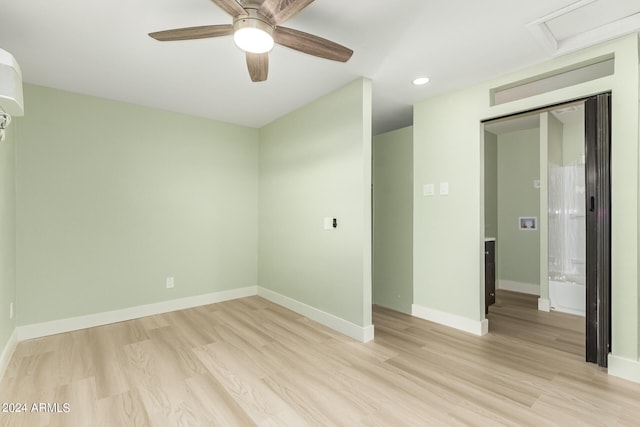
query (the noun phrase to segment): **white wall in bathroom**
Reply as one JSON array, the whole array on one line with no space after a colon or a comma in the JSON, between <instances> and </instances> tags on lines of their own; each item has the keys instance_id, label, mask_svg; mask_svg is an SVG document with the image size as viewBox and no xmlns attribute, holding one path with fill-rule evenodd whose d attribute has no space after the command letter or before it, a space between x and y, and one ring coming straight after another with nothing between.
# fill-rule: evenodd
<instances>
[{"instance_id":1,"label":"white wall in bathroom","mask_svg":"<svg viewBox=\"0 0 640 427\"><path fill-rule=\"evenodd\" d=\"M563 124L563 165L574 165L580 161L585 152L584 131L584 120L575 122L567 123Z\"/></svg>"}]
</instances>

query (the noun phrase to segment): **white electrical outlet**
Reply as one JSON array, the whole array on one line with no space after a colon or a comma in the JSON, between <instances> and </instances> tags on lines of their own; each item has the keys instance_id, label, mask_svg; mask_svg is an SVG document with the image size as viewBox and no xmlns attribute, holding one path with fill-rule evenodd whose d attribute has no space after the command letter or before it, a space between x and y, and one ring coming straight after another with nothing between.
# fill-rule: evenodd
<instances>
[{"instance_id":1,"label":"white electrical outlet","mask_svg":"<svg viewBox=\"0 0 640 427\"><path fill-rule=\"evenodd\" d=\"M14 303L12 302L10 303L9 312L9 318L12 319L13 319L15 313L14 312Z\"/></svg>"},{"instance_id":2,"label":"white electrical outlet","mask_svg":"<svg viewBox=\"0 0 640 427\"><path fill-rule=\"evenodd\" d=\"M174 277L167 277L166 280L166 288L174 288Z\"/></svg>"}]
</instances>

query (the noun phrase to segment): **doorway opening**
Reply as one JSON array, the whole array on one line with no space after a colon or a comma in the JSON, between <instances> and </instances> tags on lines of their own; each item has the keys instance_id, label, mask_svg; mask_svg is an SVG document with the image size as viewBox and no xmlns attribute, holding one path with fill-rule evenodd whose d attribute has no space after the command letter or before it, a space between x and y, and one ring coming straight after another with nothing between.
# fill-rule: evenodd
<instances>
[{"instance_id":1,"label":"doorway opening","mask_svg":"<svg viewBox=\"0 0 640 427\"><path fill-rule=\"evenodd\" d=\"M611 212L610 157L610 93L595 96L520 114L484 122L485 203L485 309L490 314L489 305L495 301L496 292L513 292L538 296L538 310L542 312L554 311L584 317L584 354L586 361L606 367L611 345L610 222ZM503 301L514 301L518 299L504 297ZM493 251L495 258L488 257Z\"/></svg>"}]
</instances>

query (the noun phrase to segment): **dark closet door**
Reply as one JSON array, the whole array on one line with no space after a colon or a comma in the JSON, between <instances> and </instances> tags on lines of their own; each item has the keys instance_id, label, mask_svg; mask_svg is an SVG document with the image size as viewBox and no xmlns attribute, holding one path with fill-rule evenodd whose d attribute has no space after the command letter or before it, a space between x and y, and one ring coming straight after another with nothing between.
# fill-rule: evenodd
<instances>
[{"instance_id":1,"label":"dark closet door","mask_svg":"<svg viewBox=\"0 0 640 427\"><path fill-rule=\"evenodd\" d=\"M611 349L611 198L610 162L611 142L611 123L610 116L611 108L610 93L596 95L586 100L585 107L586 204L586 227L587 265L586 292L586 360L607 367L607 359Z\"/></svg>"},{"instance_id":2,"label":"dark closet door","mask_svg":"<svg viewBox=\"0 0 640 427\"><path fill-rule=\"evenodd\" d=\"M495 304L495 241L485 241L485 314L488 314L488 310L489 306Z\"/></svg>"}]
</instances>

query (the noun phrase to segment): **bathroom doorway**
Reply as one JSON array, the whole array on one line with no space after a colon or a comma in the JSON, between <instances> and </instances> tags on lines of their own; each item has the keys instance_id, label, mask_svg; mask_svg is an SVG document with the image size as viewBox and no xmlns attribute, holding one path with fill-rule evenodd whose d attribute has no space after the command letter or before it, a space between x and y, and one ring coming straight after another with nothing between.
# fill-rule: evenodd
<instances>
[{"instance_id":1,"label":"bathroom doorway","mask_svg":"<svg viewBox=\"0 0 640 427\"><path fill-rule=\"evenodd\" d=\"M611 346L611 316L610 221L611 215L610 164L610 94L607 93L538 110L485 122L485 237L495 238L496 287L503 290L538 295L538 309L542 311L557 311L585 317L585 360L606 367Z\"/></svg>"}]
</instances>

